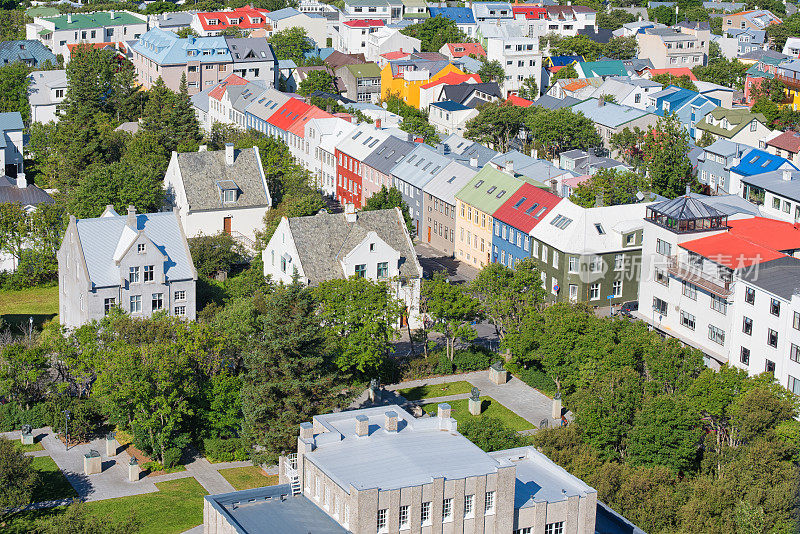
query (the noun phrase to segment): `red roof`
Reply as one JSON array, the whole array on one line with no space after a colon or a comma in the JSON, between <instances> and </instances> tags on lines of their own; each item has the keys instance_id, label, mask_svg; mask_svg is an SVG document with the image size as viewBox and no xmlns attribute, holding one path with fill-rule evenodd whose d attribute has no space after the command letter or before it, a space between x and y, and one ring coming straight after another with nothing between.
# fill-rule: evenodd
<instances>
[{"instance_id":1,"label":"red roof","mask_svg":"<svg viewBox=\"0 0 800 534\"><path fill-rule=\"evenodd\" d=\"M499 208L494 212L493 217L503 222L510 225L519 230L526 233L530 232L562 199L546 190L540 188L526 182Z\"/></svg>"},{"instance_id":2,"label":"red roof","mask_svg":"<svg viewBox=\"0 0 800 534\"><path fill-rule=\"evenodd\" d=\"M375 19L365 19L361 20L355 20L344 22L344 25L354 28L358 28L375 27L384 26L384 21Z\"/></svg>"},{"instance_id":3,"label":"red roof","mask_svg":"<svg viewBox=\"0 0 800 534\"><path fill-rule=\"evenodd\" d=\"M647 69L651 76L651 77L660 74L664 74L666 73L671 74L676 77L686 75L693 81L697 81L696 77L691 70L687 67L675 67L677 68L654 69Z\"/></svg>"},{"instance_id":4,"label":"red roof","mask_svg":"<svg viewBox=\"0 0 800 534\"><path fill-rule=\"evenodd\" d=\"M784 132L766 143L768 145L794 153L800 152L800 133L790 130L785 132Z\"/></svg>"},{"instance_id":5,"label":"red roof","mask_svg":"<svg viewBox=\"0 0 800 534\"><path fill-rule=\"evenodd\" d=\"M225 92L228 85L245 85L249 82L236 74L232 74L227 77L209 92L209 98L212 98L216 100L221 100Z\"/></svg>"},{"instance_id":6,"label":"red roof","mask_svg":"<svg viewBox=\"0 0 800 534\"><path fill-rule=\"evenodd\" d=\"M486 56L486 52L482 45L478 43L447 43L451 56L458 58L464 57L473 54L478 57L482 56Z\"/></svg>"},{"instance_id":7,"label":"red roof","mask_svg":"<svg viewBox=\"0 0 800 534\"><path fill-rule=\"evenodd\" d=\"M520 6L512 6L512 12L516 15L524 15L526 19L533 20L543 19L547 18L547 9L543 7L535 6L528 6L524 5Z\"/></svg>"},{"instance_id":8,"label":"red roof","mask_svg":"<svg viewBox=\"0 0 800 534\"><path fill-rule=\"evenodd\" d=\"M273 114L270 117L267 121L270 124L283 131L288 131L292 124L299 120L302 115L306 113L311 106L295 98L291 98Z\"/></svg>"},{"instance_id":9,"label":"red roof","mask_svg":"<svg viewBox=\"0 0 800 534\"><path fill-rule=\"evenodd\" d=\"M257 9L247 5L230 11L210 12L201 12L196 14L204 30L222 30L232 26L244 29L262 28L268 24L265 15L269 10ZM210 21L216 21L215 24L209 24Z\"/></svg>"},{"instance_id":10,"label":"red roof","mask_svg":"<svg viewBox=\"0 0 800 534\"><path fill-rule=\"evenodd\" d=\"M310 108L297 120L289 127L287 131L304 139L305 133L305 126L309 120L317 118L331 118L332 115L315 106L310 106Z\"/></svg>"},{"instance_id":11,"label":"red roof","mask_svg":"<svg viewBox=\"0 0 800 534\"><path fill-rule=\"evenodd\" d=\"M380 56L388 60L396 60L404 58L410 56L412 52L396 51L385 53Z\"/></svg>"},{"instance_id":12,"label":"red roof","mask_svg":"<svg viewBox=\"0 0 800 534\"><path fill-rule=\"evenodd\" d=\"M681 247L732 269L743 268L756 264L780 258L787 255L780 251L800 249L800 228L791 223L758 217L728 221L729 230L723 233L682 243Z\"/></svg>"},{"instance_id":13,"label":"red roof","mask_svg":"<svg viewBox=\"0 0 800 534\"><path fill-rule=\"evenodd\" d=\"M440 85L457 85L463 83L467 83L471 80L477 83L481 83L481 77L477 74L460 74L455 72L451 72L434 81L422 85L420 89L426 89Z\"/></svg>"},{"instance_id":14,"label":"red roof","mask_svg":"<svg viewBox=\"0 0 800 534\"><path fill-rule=\"evenodd\" d=\"M533 103L532 101L512 94L509 96L508 100L512 105L520 107L526 107L524 108L530 107Z\"/></svg>"}]
</instances>

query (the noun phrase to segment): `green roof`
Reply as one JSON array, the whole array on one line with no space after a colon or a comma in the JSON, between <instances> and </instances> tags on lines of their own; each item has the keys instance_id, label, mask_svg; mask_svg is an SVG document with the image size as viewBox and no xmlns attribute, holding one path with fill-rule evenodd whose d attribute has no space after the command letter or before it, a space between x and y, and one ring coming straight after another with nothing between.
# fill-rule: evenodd
<instances>
[{"instance_id":1,"label":"green roof","mask_svg":"<svg viewBox=\"0 0 800 534\"><path fill-rule=\"evenodd\" d=\"M751 66L746 72L747 75L754 78L765 78L772 79L774 78L774 74L767 72L758 69L758 63Z\"/></svg>"},{"instance_id":2,"label":"green roof","mask_svg":"<svg viewBox=\"0 0 800 534\"><path fill-rule=\"evenodd\" d=\"M425 19L430 18L430 14L426 12L427 13L407 13L403 14L403 18L408 19Z\"/></svg>"},{"instance_id":3,"label":"green roof","mask_svg":"<svg viewBox=\"0 0 800 534\"><path fill-rule=\"evenodd\" d=\"M578 62L586 77L599 76L627 76L628 74L623 62L618 60L600 60L602 61L586 62Z\"/></svg>"},{"instance_id":4,"label":"green roof","mask_svg":"<svg viewBox=\"0 0 800 534\"><path fill-rule=\"evenodd\" d=\"M48 29L44 29L40 31L39 30L38 35L44 36L54 33L50 30Z\"/></svg>"},{"instance_id":5,"label":"green roof","mask_svg":"<svg viewBox=\"0 0 800 534\"><path fill-rule=\"evenodd\" d=\"M724 138L730 138L749 125L754 119L766 125L768 122L765 116L760 113L752 113L747 109L726 109L721 107L717 107L708 114L694 126L699 130L708 132ZM714 117L715 121L720 121L724 118L728 119L729 124L733 126L731 129L724 129L721 125L717 124L712 125L708 123L708 116Z\"/></svg>"},{"instance_id":6,"label":"green roof","mask_svg":"<svg viewBox=\"0 0 800 534\"><path fill-rule=\"evenodd\" d=\"M68 15L63 15L44 19L55 24L55 30L82 29L133 24L146 24L146 21L126 12L118 11L112 20L110 12L78 13L71 15L72 23L68 22Z\"/></svg>"},{"instance_id":7,"label":"green roof","mask_svg":"<svg viewBox=\"0 0 800 534\"><path fill-rule=\"evenodd\" d=\"M516 178L487 164L460 190L456 193L455 197L463 202L491 215L511 197L524 182L522 179Z\"/></svg>"},{"instance_id":8,"label":"green roof","mask_svg":"<svg viewBox=\"0 0 800 534\"><path fill-rule=\"evenodd\" d=\"M346 68L357 78L380 78L381 74L381 70L376 63L372 62L370 63L346 65Z\"/></svg>"},{"instance_id":9,"label":"green roof","mask_svg":"<svg viewBox=\"0 0 800 534\"><path fill-rule=\"evenodd\" d=\"M403 5L407 7L426 7L427 5L426 1L424 0L401 0Z\"/></svg>"}]
</instances>

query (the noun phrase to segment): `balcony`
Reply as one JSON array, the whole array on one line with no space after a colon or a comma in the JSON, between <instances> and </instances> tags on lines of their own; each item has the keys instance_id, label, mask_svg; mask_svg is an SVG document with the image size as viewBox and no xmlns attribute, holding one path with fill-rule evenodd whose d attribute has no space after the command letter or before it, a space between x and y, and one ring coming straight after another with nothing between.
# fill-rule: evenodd
<instances>
[{"instance_id":1,"label":"balcony","mask_svg":"<svg viewBox=\"0 0 800 534\"><path fill-rule=\"evenodd\" d=\"M733 293L732 282L704 272L697 267L691 265L685 262L678 260L676 256L668 256L668 272L673 276L679 279L687 281L695 285L720 297L727 298Z\"/></svg>"},{"instance_id":2,"label":"balcony","mask_svg":"<svg viewBox=\"0 0 800 534\"><path fill-rule=\"evenodd\" d=\"M800 78L796 78L783 75L779 74L775 74L774 79L781 81L785 85L789 88L794 89L800 89Z\"/></svg>"}]
</instances>

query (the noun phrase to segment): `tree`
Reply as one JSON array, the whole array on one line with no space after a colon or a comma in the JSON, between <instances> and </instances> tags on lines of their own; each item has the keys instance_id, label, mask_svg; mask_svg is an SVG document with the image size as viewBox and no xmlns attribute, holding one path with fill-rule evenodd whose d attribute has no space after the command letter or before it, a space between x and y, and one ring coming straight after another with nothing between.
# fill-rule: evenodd
<instances>
[{"instance_id":1,"label":"tree","mask_svg":"<svg viewBox=\"0 0 800 534\"><path fill-rule=\"evenodd\" d=\"M489 452L519 447L525 445L525 440L514 430L505 425L501 420L491 417L483 417L479 418L471 418L459 423L458 430L461 434L484 451Z\"/></svg>"},{"instance_id":2,"label":"tree","mask_svg":"<svg viewBox=\"0 0 800 534\"><path fill-rule=\"evenodd\" d=\"M692 69L693 74L701 81L705 81L734 88L741 91L744 91L744 84L749 66L741 62L737 59L728 60L724 58L720 58L709 62L707 66L698 65Z\"/></svg>"},{"instance_id":3,"label":"tree","mask_svg":"<svg viewBox=\"0 0 800 534\"><path fill-rule=\"evenodd\" d=\"M24 122L28 123L31 117L30 108L28 101L28 95L30 80L29 78L30 70L23 62L16 62L0 67L0 112L19 112Z\"/></svg>"},{"instance_id":4,"label":"tree","mask_svg":"<svg viewBox=\"0 0 800 534\"><path fill-rule=\"evenodd\" d=\"M10 441L0 436L0 517L11 509L25 506L31 502L34 487L38 479L37 473L32 467L33 458L25 455L23 451L19 449Z\"/></svg>"},{"instance_id":5,"label":"tree","mask_svg":"<svg viewBox=\"0 0 800 534\"><path fill-rule=\"evenodd\" d=\"M446 342L446 355L451 362L455 353L455 343L457 339L473 340L476 334L471 325L480 315L480 303L466 291L463 286L450 283L444 272L435 272L432 279L424 282L422 288L422 296L428 314L433 321L432 329L443 334Z\"/></svg>"},{"instance_id":6,"label":"tree","mask_svg":"<svg viewBox=\"0 0 800 534\"><path fill-rule=\"evenodd\" d=\"M554 110L542 108L528 108L526 113L525 126L534 140L539 143L554 157L564 151L579 148L585 150L599 146L603 143L595 128L594 123L579 112L575 113L569 108Z\"/></svg>"},{"instance_id":7,"label":"tree","mask_svg":"<svg viewBox=\"0 0 800 534\"><path fill-rule=\"evenodd\" d=\"M141 129L155 136L164 138L165 143L168 135L169 129L172 125L172 115L174 95L166 86L160 75L147 92L147 101L141 119ZM186 80L184 75L181 80Z\"/></svg>"},{"instance_id":8,"label":"tree","mask_svg":"<svg viewBox=\"0 0 800 534\"><path fill-rule=\"evenodd\" d=\"M479 107L479 114L467 122L464 137L474 140L485 145L489 145L499 152L508 152L511 142L518 136L524 125L525 109L514 105L507 101L497 101L484 104Z\"/></svg>"},{"instance_id":9,"label":"tree","mask_svg":"<svg viewBox=\"0 0 800 534\"><path fill-rule=\"evenodd\" d=\"M638 202L637 194L645 192L649 189L649 184L644 177L634 171L621 171L617 169L600 169L586 181L582 182L573 192L570 198L574 203L586 208L594 207L598 201L604 206L611 206Z\"/></svg>"},{"instance_id":10,"label":"tree","mask_svg":"<svg viewBox=\"0 0 800 534\"><path fill-rule=\"evenodd\" d=\"M409 25L401 30L402 34L419 39L421 42L421 52L437 52L447 43L457 43L470 42L469 38L459 29L455 20L438 15L419 23Z\"/></svg>"},{"instance_id":11,"label":"tree","mask_svg":"<svg viewBox=\"0 0 800 534\"><path fill-rule=\"evenodd\" d=\"M670 395L661 395L644 401L634 420L633 426L630 431L627 452L631 465L645 465L650 466L665 465L677 472L686 472L696 469L698 462L702 432L699 415L691 409L683 399Z\"/></svg>"},{"instance_id":12,"label":"tree","mask_svg":"<svg viewBox=\"0 0 800 534\"><path fill-rule=\"evenodd\" d=\"M397 334L397 326L404 311L404 305L393 296L388 282L371 280L356 276L343 280L332 280L321 283L313 293L319 307L317 312L324 329L328 342L337 356L334 361L340 370L364 376L376 376L381 363L393 350L391 342Z\"/></svg>"},{"instance_id":13,"label":"tree","mask_svg":"<svg viewBox=\"0 0 800 534\"><path fill-rule=\"evenodd\" d=\"M505 73L502 64L497 60L490 61L485 61L478 71L477 73L483 82L489 82L493 81L502 85L505 79Z\"/></svg>"},{"instance_id":14,"label":"tree","mask_svg":"<svg viewBox=\"0 0 800 534\"><path fill-rule=\"evenodd\" d=\"M529 76L523 80L522 85L520 88L518 95L522 98L533 100L537 99L539 96L539 89L538 85L534 76Z\"/></svg>"},{"instance_id":15,"label":"tree","mask_svg":"<svg viewBox=\"0 0 800 534\"><path fill-rule=\"evenodd\" d=\"M412 219L411 219L408 206L404 200L400 191L395 187L388 188L383 184L381 190L369 197L362 208L362 211L373 211L387 209L400 208L407 226L409 233L413 238L416 234Z\"/></svg>"},{"instance_id":16,"label":"tree","mask_svg":"<svg viewBox=\"0 0 800 534\"><path fill-rule=\"evenodd\" d=\"M556 44L551 47L551 55L577 55L581 56L587 61L596 61L603 52L603 45L594 41L585 35L575 35L577 36L565 37L559 40Z\"/></svg>"},{"instance_id":17,"label":"tree","mask_svg":"<svg viewBox=\"0 0 800 534\"><path fill-rule=\"evenodd\" d=\"M131 512L122 517L115 517L113 521L108 521L106 517L101 517L91 514L87 509L85 504L76 501L68 505L62 513L55 514L42 520L38 526L37 531L43 534L133 534L140 531L140 523Z\"/></svg>"},{"instance_id":18,"label":"tree","mask_svg":"<svg viewBox=\"0 0 800 534\"><path fill-rule=\"evenodd\" d=\"M578 78L578 74L573 64L569 64L559 69L550 79L553 84L556 80L565 79L573 79Z\"/></svg>"},{"instance_id":19,"label":"tree","mask_svg":"<svg viewBox=\"0 0 800 534\"><path fill-rule=\"evenodd\" d=\"M404 131L415 135L423 139L425 143L434 146L440 142L440 138L433 125L429 121L427 114L421 112L418 114L410 114L404 118L400 125L400 129Z\"/></svg>"},{"instance_id":20,"label":"tree","mask_svg":"<svg viewBox=\"0 0 800 534\"><path fill-rule=\"evenodd\" d=\"M123 61L118 66L113 78L113 91L109 96L110 104L110 111L114 113L117 121L134 121L138 119L143 111L146 95L137 81L135 68L130 61Z\"/></svg>"},{"instance_id":21,"label":"tree","mask_svg":"<svg viewBox=\"0 0 800 534\"><path fill-rule=\"evenodd\" d=\"M774 24L768 25L766 29L767 35L775 50L782 50L788 37L794 37L800 34L800 14L796 14L784 18L780 24Z\"/></svg>"},{"instance_id":22,"label":"tree","mask_svg":"<svg viewBox=\"0 0 800 534\"><path fill-rule=\"evenodd\" d=\"M294 60L297 64L301 63L307 52L313 50L314 46L305 29L300 27L291 27L274 33L269 41L272 46L276 59L281 60Z\"/></svg>"},{"instance_id":23,"label":"tree","mask_svg":"<svg viewBox=\"0 0 800 534\"><path fill-rule=\"evenodd\" d=\"M193 28L187 27L183 27L185 28L180 28L176 33L179 38L183 38L184 39L190 36L195 36L195 37L199 36L197 32Z\"/></svg>"},{"instance_id":24,"label":"tree","mask_svg":"<svg viewBox=\"0 0 800 534\"><path fill-rule=\"evenodd\" d=\"M61 114L67 117L81 116L87 112L110 112L112 103L107 96L113 93L115 74L117 68L115 54L107 50L100 50L88 44L80 44L72 50L66 72L68 85L65 99L59 107Z\"/></svg>"},{"instance_id":25,"label":"tree","mask_svg":"<svg viewBox=\"0 0 800 534\"><path fill-rule=\"evenodd\" d=\"M689 134L674 114L670 114L659 118L655 127L645 132L641 144L644 167L652 185L652 191L668 198L674 198L684 193L686 185L693 183L692 172L692 165L687 155L690 147Z\"/></svg>"},{"instance_id":26,"label":"tree","mask_svg":"<svg viewBox=\"0 0 800 534\"><path fill-rule=\"evenodd\" d=\"M641 169L643 162L643 158L641 150L641 143L643 139L643 131L637 126L632 130L626 126L622 131L612 135L610 141L611 148L618 152L624 161L636 170Z\"/></svg>"},{"instance_id":27,"label":"tree","mask_svg":"<svg viewBox=\"0 0 800 534\"><path fill-rule=\"evenodd\" d=\"M19 202L13 203L0 203L0 250L15 258L18 263L22 255L23 248L30 233L27 214L23 206Z\"/></svg>"},{"instance_id":28,"label":"tree","mask_svg":"<svg viewBox=\"0 0 800 534\"><path fill-rule=\"evenodd\" d=\"M336 93L335 82L334 77L325 70L310 70L307 74L305 79L301 81L298 87L298 94L305 96L316 91L331 93Z\"/></svg>"},{"instance_id":29,"label":"tree","mask_svg":"<svg viewBox=\"0 0 800 534\"><path fill-rule=\"evenodd\" d=\"M609 40L609 42L604 45L604 55L612 59L625 60L636 57L638 46L635 37L631 36L632 37L615 37Z\"/></svg>"},{"instance_id":30,"label":"tree","mask_svg":"<svg viewBox=\"0 0 800 534\"><path fill-rule=\"evenodd\" d=\"M702 135L698 141L697 139L696 145L703 148L707 147L714 143L714 138L712 134L708 131L704 131Z\"/></svg>"},{"instance_id":31,"label":"tree","mask_svg":"<svg viewBox=\"0 0 800 534\"><path fill-rule=\"evenodd\" d=\"M201 235L189 239L189 248L196 270L201 276L212 277L218 272L229 272L234 265L244 263L247 257L246 252L240 244L228 234L223 231L215 235Z\"/></svg>"},{"instance_id":32,"label":"tree","mask_svg":"<svg viewBox=\"0 0 800 534\"><path fill-rule=\"evenodd\" d=\"M598 11L596 18L597 27L608 30L616 30L622 27L624 24L636 21L636 16L633 14L621 9L613 9L608 12L602 11Z\"/></svg>"},{"instance_id":33,"label":"tree","mask_svg":"<svg viewBox=\"0 0 800 534\"><path fill-rule=\"evenodd\" d=\"M697 88L691 79L688 75L675 76L670 73L661 73L663 74L658 74L652 77L652 81L659 83L665 86L674 85L686 89L697 91Z\"/></svg>"},{"instance_id":34,"label":"tree","mask_svg":"<svg viewBox=\"0 0 800 534\"><path fill-rule=\"evenodd\" d=\"M188 94L186 78L185 73L182 73L178 94L172 95L172 107L168 121L169 125L168 136L171 141L169 148L176 149L182 147L190 146L198 141L202 138L200 131L200 125Z\"/></svg>"}]
</instances>

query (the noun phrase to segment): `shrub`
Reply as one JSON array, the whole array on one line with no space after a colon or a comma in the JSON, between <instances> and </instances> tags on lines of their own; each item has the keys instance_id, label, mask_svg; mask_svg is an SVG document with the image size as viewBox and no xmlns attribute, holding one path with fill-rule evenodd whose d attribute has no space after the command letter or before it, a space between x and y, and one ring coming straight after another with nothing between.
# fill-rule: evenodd
<instances>
[{"instance_id":1,"label":"shrub","mask_svg":"<svg viewBox=\"0 0 800 534\"><path fill-rule=\"evenodd\" d=\"M524 382L530 386L545 394L553 396L556 392L555 382L542 370L537 367L531 367L527 369L520 365L512 362L505 366L508 371L514 374Z\"/></svg>"},{"instance_id":2,"label":"shrub","mask_svg":"<svg viewBox=\"0 0 800 534\"><path fill-rule=\"evenodd\" d=\"M470 349L457 351L454 355L453 362L454 366L460 371L470 371L485 370L495 361L499 359L497 355L487 349L476 346Z\"/></svg>"},{"instance_id":3,"label":"shrub","mask_svg":"<svg viewBox=\"0 0 800 534\"><path fill-rule=\"evenodd\" d=\"M0 406L0 431L6 432L20 429L23 424L29 424L34 428L39 428L49 426L51 421L51 416L48 404L43 402L37 403L31 406L30 409L25 409L15 402L10 402Z\"/></svg>"},{"instance_id":4,"label":"shrub","mask_svg":"<svg viewBox=\"0 0 800 534\"><path fill-rule=\"evenodd\" d=\"M434 353L429 355L427 358L423 357L419 357L409 360L402 372L402 381L414 380L428 377L435 373L438 362L438 355Z\"/></svg>"},{"instance_id":5,"label":"shrub","mask_svg":"<svg viewBox=\"0 0 800 534\"><path fill-rule=\"evenodd\" d=\"M473 443L485 451L489 452L522 446L526 445L526 440L518 433L504 424L501 420L490 417L483 417L479 419L467 419L458 423L458 431Z\"/></svg>"},{"instance_id":6,"label":"shrub","mask_svg":"<svg viewBox=\"0 0 800 534\"><path fill-rule=\"evenodd\" d=\"M163 464L165 468L171 468L177 465L181 459L182 453L182 449L177 447L170 447L165 449L163 456Z\"/></svg>"},{"instance_id":7,"label":"shrub","mask_svg":"<svg viewBox=\"0 0 800 534\"><path fill-rule=\"evenodd\" d=\"M221 439L223 438L208 438L203 441L205 454L210 459L217 462L230 461L242 461L247 460L250 456L250 449L246 440L239 438Z\"/></svg>"},{"instance_id":8,"label":"shrub","mask_svg":"<svg viewBox=\"0 0 800 534\"><path fill-rule=\"evenodd\" d=\"M445 354L440 354L438 362L436 368L436 374L452 374L454 371L454 367L453 362L450 361Z\"/></svg>"}]
</instances>

